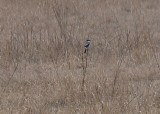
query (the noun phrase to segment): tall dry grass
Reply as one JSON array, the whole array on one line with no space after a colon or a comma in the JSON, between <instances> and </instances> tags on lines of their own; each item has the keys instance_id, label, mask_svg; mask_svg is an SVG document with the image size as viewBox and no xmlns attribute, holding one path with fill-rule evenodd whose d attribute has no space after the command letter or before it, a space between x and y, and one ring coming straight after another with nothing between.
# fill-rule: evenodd
<instances>
[{"instance_id":1,"label":"tall dry grass","mask_svg":"<svg viewBox=\"0 0 160 114\"><path fill-rule=\"evenodd\" d=\"M159 76L160 65L159 58L160 43L159 34L160 28L159 26L160 18L159 14L160 10L159 6L160 4L159 0L108 0L83 0L79 1L65 0L8 0L0 0L0 74L0 113L6 114L11 113L42 114L65 113L63 114L78 113L89 113L116 114L144 113L157 114L160 112L159 85L160 85ZM84 49L84 43L86 39L91 39L91 44L87 58L87 67L84 79L82 56ZM82 90L83 78L84 80L84 86Z\"/></svg>"}]
</instances>

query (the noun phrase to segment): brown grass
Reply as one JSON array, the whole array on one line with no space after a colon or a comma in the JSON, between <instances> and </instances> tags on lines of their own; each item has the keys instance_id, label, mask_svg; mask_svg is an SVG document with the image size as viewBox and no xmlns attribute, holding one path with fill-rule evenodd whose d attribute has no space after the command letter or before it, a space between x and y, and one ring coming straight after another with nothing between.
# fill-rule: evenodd
<instances>
[{"instance_id":1,"label":"brown grass","mask_svg":"<svg viewBox=\"0 0 160 114\"><path fill-rule=\"evenodd\" d=\"M160 64L159 60L160 42L159 33L160 29L159 25L160 21L160 4L159 0L79 0L6 0L0 0L0 74L0 113L5 114L11 113L16 114L52 114L56 113L61 114L82 113L99 114L136 114L140 113L145 114L158 114L160 111L160 76ZM83 69L84 65L82 61L82 54L84 50L84 43L86 39L91 39L91 44L87 58L88 65L85 74L84 88L82 90L82 82L84 75ZM83 56L85 61L86 56Z\"/></svg>"}]
</instances>

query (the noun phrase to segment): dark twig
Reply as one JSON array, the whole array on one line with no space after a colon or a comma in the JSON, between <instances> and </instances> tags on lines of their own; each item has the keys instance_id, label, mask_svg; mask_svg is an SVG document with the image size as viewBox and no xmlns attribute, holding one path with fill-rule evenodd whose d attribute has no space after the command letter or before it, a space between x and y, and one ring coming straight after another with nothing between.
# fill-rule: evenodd
<instances>
[{"instance_id":1,"label":"dark twig","mask_svg":"<svg viewBox=\"0 0 160 114\"><path fill-rule=\"evenodd\" d=\"M82 90L84 90L85 77L86 70L84 69L86 69L84 65L84 57L83 56L84 56L82 52L82 61L83 74L82 86Z\"/></svg>"},{"instance_id":2,"label":"dark twig","mask_svg":"<svg viewBox=\"0 0 160 114\"><path fill-rule=\"evenodd\" d=\"M86 64L84 66L84 54L82 52L82 62L83 74L82 87L82 92L84 89L85 82L86 72L87 66L88 62L87 64L88 53L88 49L87 48L85 60Z\"/></svg>"},{"instance_id":3,"label":"dark twig","mask_svg":"<svg viewBox=\"0 0 160 114\"><path fill-rule=\"evenodd\" d=\"M19 63L18 62L12 74L7 83L5 87L7 87L9 84L15 73L18 67Z\"/></svg>"}]
</instances>

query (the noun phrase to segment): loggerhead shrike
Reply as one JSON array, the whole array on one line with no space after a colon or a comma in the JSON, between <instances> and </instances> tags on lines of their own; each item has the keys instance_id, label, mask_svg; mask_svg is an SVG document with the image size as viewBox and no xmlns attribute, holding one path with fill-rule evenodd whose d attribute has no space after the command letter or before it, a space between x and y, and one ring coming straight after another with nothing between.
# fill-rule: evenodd
<instances>
[{"instance_id":1,"label":"loggerhead shrike","mask_svg":"<svg viewBox=\"0 0 160 114\"><path fill-rule=\"evenodd\" d=\"M87 52L90 45L90 40L86 40L85 46L85 50L84 53L86 53Z\"/></svg>"}]
</instances>

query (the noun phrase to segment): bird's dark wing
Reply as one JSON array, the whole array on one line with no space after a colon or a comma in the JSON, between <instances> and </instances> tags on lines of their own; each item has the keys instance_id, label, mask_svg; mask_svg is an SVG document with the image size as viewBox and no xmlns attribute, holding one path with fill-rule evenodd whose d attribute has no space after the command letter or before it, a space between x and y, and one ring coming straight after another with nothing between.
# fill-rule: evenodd
<instances>
[{"instance_id":1,"label":"bird's dark wing","mask_svg":"<svg viewBox=\"0 0 160 114\"><path fill-rule=\"evenodd\" d=\"M88 42L85 46L85 47L89 47L90 44Z\"/></svg>"}]
</instances>

